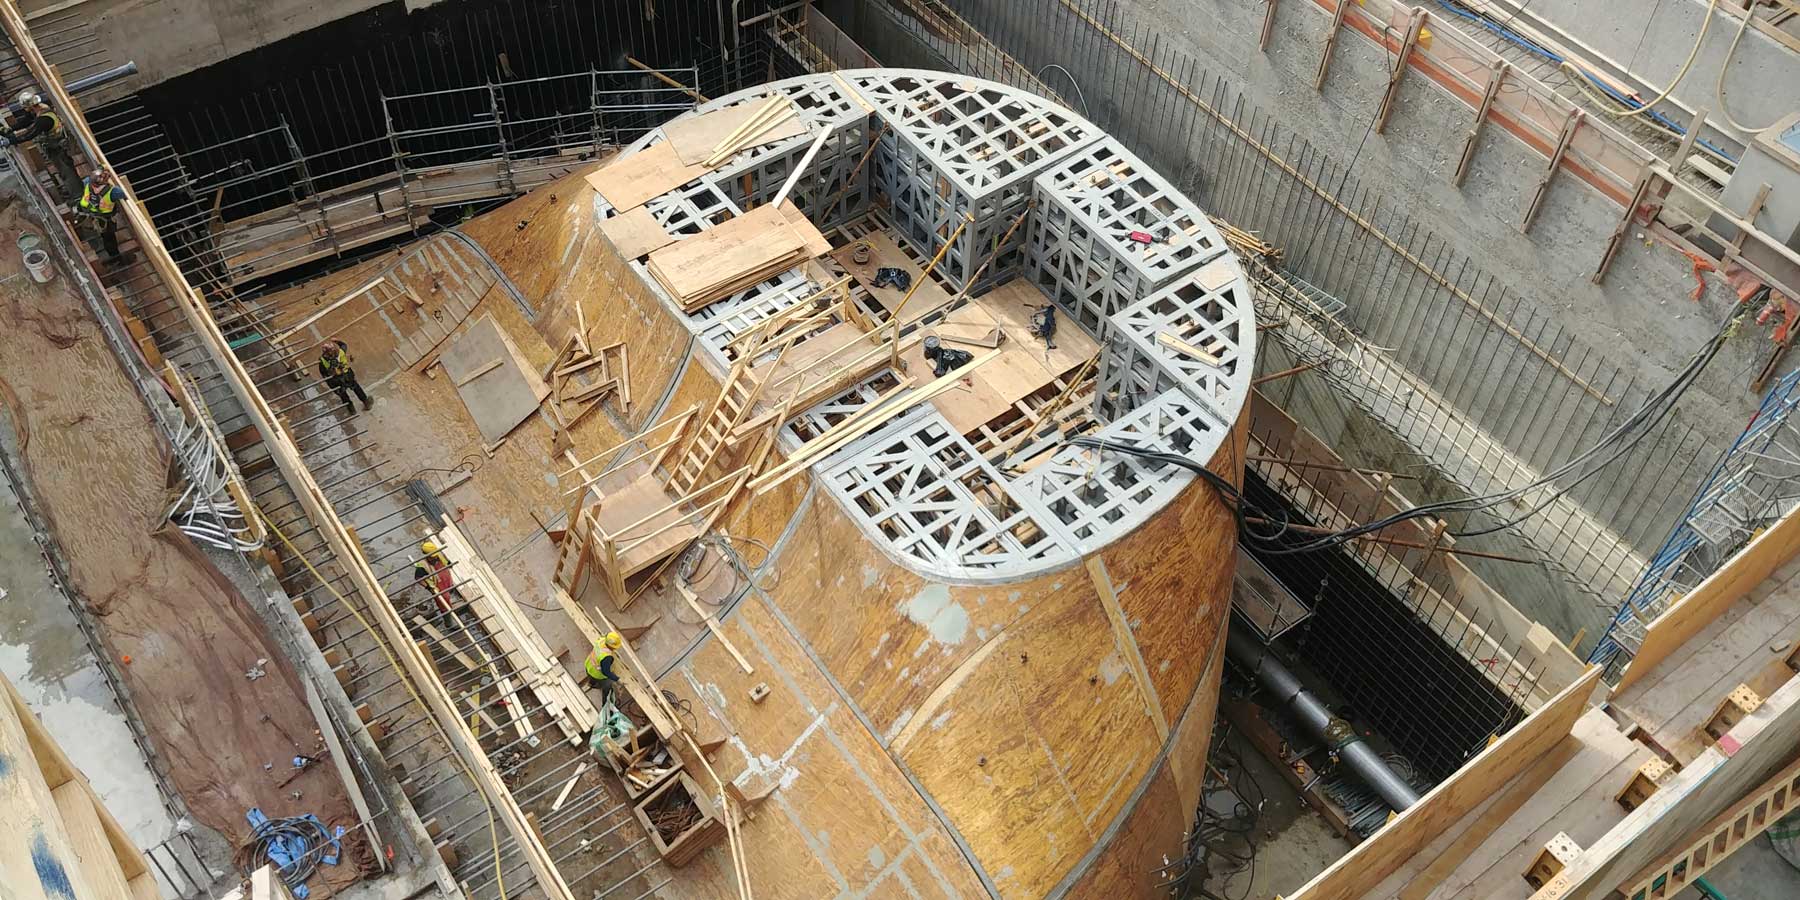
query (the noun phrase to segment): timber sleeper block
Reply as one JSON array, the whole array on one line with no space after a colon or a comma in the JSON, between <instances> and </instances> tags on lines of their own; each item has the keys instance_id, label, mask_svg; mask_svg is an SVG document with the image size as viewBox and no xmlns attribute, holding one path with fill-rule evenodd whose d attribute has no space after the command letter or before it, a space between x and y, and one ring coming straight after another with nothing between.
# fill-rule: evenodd
<instances>
[{"instance_id":1,"label":"timber sleeper block","mask_svg":"<svg viewBox=\"0 0 1800 900\"><path fill-rule=\"evenodd\" d=\"M1565 833L1559 831L1546 845L1523 874L1524 879L1535 890L1541 889L1561 872L1580 855L1582 848Z\"/></svg>"},{"instance_id":2,"label":"timber sleeper block","mask_svg":"<svg viewBox=\"0 0 1800 900\"><path fill-rule=\"evenodd\" d=\"M1656 792L1659 788L1662 780L1671 770L1670 765L1658 758L1651 758L1643 763L1627 783L1615 797L1615 801L1628 812L1633 811Z\"/></svg>"},{"instance_id":3,"label":"timber sleeper block","mask_svg":"<svg viewBox=\"0 0 1800 900\"><path fill-rule=\"evenodd\" d=\"M770 689L766 682L759 682L751 687L748 692L749 699L754 703L760 704L770 695Z\"/></svg>"},{"instance_id":4,"label":"timber sleeper block","mask_svg":"<svg viewBox=\"0 0 1800 900\"><path fill-rule=\"evenodd\" d=\"M1735 688L1722 700L1702 727L1703 734L1714 742L1720 739L1745 717L1761 706L1762 698L1743 683Z\"/></svg>"}]
</instances>

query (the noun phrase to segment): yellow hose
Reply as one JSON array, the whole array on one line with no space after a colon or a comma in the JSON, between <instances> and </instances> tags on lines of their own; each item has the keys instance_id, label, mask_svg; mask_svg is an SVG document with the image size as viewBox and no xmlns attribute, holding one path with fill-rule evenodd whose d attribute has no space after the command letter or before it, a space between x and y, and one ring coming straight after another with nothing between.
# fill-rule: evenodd
<instances>
[{"instance_id":1,"label":"yellow hose","mask_svg":"<svg viewBox=\"0 0 1800 900\"><path fill-rule=\"evenodd\" d=\"M279 528L260 508L255 508L256 515L321 584L350 612L375 641L388 663L400 677L400 683L421 708L447 746L455 747L440 723L429 714L429 709L413 686L412 682L379 633L344 595L335 588L314 566L305 554L298 549ZM478 780L468 765L458 756L452 753L466 776L482 798L487 817L493 851L494 871L501 900L507 900L508 896L504 881L497 825L492 803L480 789Z\"/></svg>"},{"instance_id":2,"label":"yellow hose","mask_svg":"<svg viewBox=\"0 0 1800 900\"><path fill-rule=\"evenodd\" d=\"M1686 60L1675 77L1661 94L1633 109L1618 109L1618 100L1594 90L1588 82L1588 77L1583 71L1566 59L1561 63L1560 68L1572 75L1578 87L1602 105L1602 110L1618 118L1634 117L1649 112L1654 105L1668 98L1689 72L1695 61L1707 34L1720 0L1711 0L1703 24Z\"/></svg>"}]
</instances>

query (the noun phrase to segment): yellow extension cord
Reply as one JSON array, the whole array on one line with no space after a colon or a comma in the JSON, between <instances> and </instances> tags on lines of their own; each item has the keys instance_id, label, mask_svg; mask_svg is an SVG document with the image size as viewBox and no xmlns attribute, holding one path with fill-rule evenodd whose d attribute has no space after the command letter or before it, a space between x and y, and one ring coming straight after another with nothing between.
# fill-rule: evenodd
<instances>
[{"instance_id":1,"label":"yellow extension cord","mask_svg":"<svg viewBox=\"0 0 1800 900\"><path fill-rule=\"evenodd\" d=\"M1588 81L1588 76L1579 68L1565 59L1560 65L1561 69L1572 75L1577 86L1602 106L1602 110L1617 118L1629 118L1648 113L1654 105L1667 99L1688 74L1698 55L1718 6L1720 0L1711 0L1703 24L1686 60L1677 74L1661 94L1633 109L1620 109L1616 99L1594 90Z\"/></svg>"},{"instance_id":2,"label":"yellow extension cord","mask_svg":"<svg viewBox=\"0 0 1800 900\"><path fill-rule=\"evenodd\" d=\"M256 515L321 584L350 612L375 641L389 664L400 677L400 681L414 701L427 711L427 718L448 746L454 746L443 726L429 714L428 708L413 686L412 682L379 633L349 601L314 566L307 556L298 549L279 528L260 508L255 508ZM501 900L507 900L508 896L504 881L497 825L492 803L481 789L473 771L460 756L456 757L458 763L483 800L493 851L495 877Z\"/></svg>"}]
</instances>

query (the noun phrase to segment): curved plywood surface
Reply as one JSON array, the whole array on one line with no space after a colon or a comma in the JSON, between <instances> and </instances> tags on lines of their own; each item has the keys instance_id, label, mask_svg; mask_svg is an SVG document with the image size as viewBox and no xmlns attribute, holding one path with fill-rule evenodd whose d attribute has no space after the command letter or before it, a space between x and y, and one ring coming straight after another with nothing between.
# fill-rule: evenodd
<instances>
[{"instance_id":1,"label":"curved plywood surface","mask_svg":"<svg viewBox=\"0 0 1800 900\"><path fill-rule=\"evenodd\" d=\"M726 635L756 669L746 674L676 599L650 595L622 619L662 617L657 629L685 628L679 641L661 639L647 656L661 685L687 703L701 729L726 739L712 763L724 779L774 787L744 832L758 897L1056 895L1154 896L1154 868L1177 851L1196 803L1219 683L1235 545L1235 519L1210 487L1191 480L1145 520L1076 562L1006 583L948 584L908 567L868 538L835 494L802 477L738 507L721 525L737 545L760 544L773 555L759 588L714 598ZM535 316L507 318L509 331L535 331L542 342L523 347L534 360L546 359L574 328L578 303L594 344L627 341L632 353L634 407L624 417L591 416L574 437L577 458L717 395L724 374L717 360L694 341L690 320L641 282L600 233L594 191L577 174L474 221L467 229L525 296ZM734 896L722 847L672 874L666 897ZM1226 427L1209 467L1235 482L1242 465L1242 419ZM581 600L613 611L615 600L591 582ZM771 688L767 700L751 704L747 691L759 682ZM513 441L532 442L533 421Z\"/></svg>"}]
</instances>

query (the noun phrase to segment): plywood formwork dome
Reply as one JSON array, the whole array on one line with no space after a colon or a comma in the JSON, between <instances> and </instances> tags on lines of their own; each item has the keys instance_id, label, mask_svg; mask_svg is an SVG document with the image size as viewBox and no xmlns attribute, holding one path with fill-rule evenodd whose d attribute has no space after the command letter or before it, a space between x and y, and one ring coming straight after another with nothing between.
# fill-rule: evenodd
<instances>
[{"instance_id":1,"label":"plywood formwork dome","mask_svg":"<svg viewBox=\"0 0 1800 900\"><path fill-rule=\"evenodd\" d=\"M787 196L837 249L697 308L670 293L650 269L655 253L611 239L605 260L581 248L563 253L596 274L568 275L553 291L600 294L595 340L626 339L657 379L633 392L657 401L629 415L639 429L711 400L746 371L833 340L882 347L898 306L841 253L860 240L925 283L902 319L902 336L928 335L950 323L991 323L1007 340L960 385L909 407L810 464L810 473L733 508L720 525L772 547L767 604L733 614L747 637L773 647L764 631L784 631L801 651L753 680L827 683L850 713L812 709L909 787L897 813L892 792L871 800L848 774L841 795L805 793L803 817L826 817L833 827L789 849L840 875L892 855L845 849L898 821L916 848L933 895L1155 895L1156 869L1177 853L1198 798L1222 663L1236 540L1234 516L1215 491L1183 468L1073 445L1058 431L1032 433L1044 411L1077 410L1067 427L1110 440L1182 455L1235 482L1241 472L1254 326L1245 277L1221 236L1198 207L1112 138L1061 105L996 83L926 71L879 69L790 78L718 99L646 136L593 178L592 215L600 230L643 209L663 230L652 243L679 244L770 202L802 165ZM785 97L799 125L788 137L738 152L643 200L607 178L711 111L759 105ZM784 410L777 461L889 393L907 376L879 359L834 395ZM687 684L739 733L755 730L741 693L690 667ZM797 305L822 318L786 350L743 351L759 323L793 315ZM1054 351L1028 333L1029 313L1054 302L1061 322ZM831 894L829 878L812 887L788 864L791 886L759 888L759 897ZM904 340L898 354L919 383L932 380L928 363ZM691 335L668 353L650 336ZM889 778L862 763L863 784ZM819 295L848 276L848 294Z\"/></svg>"}]
</instances>

